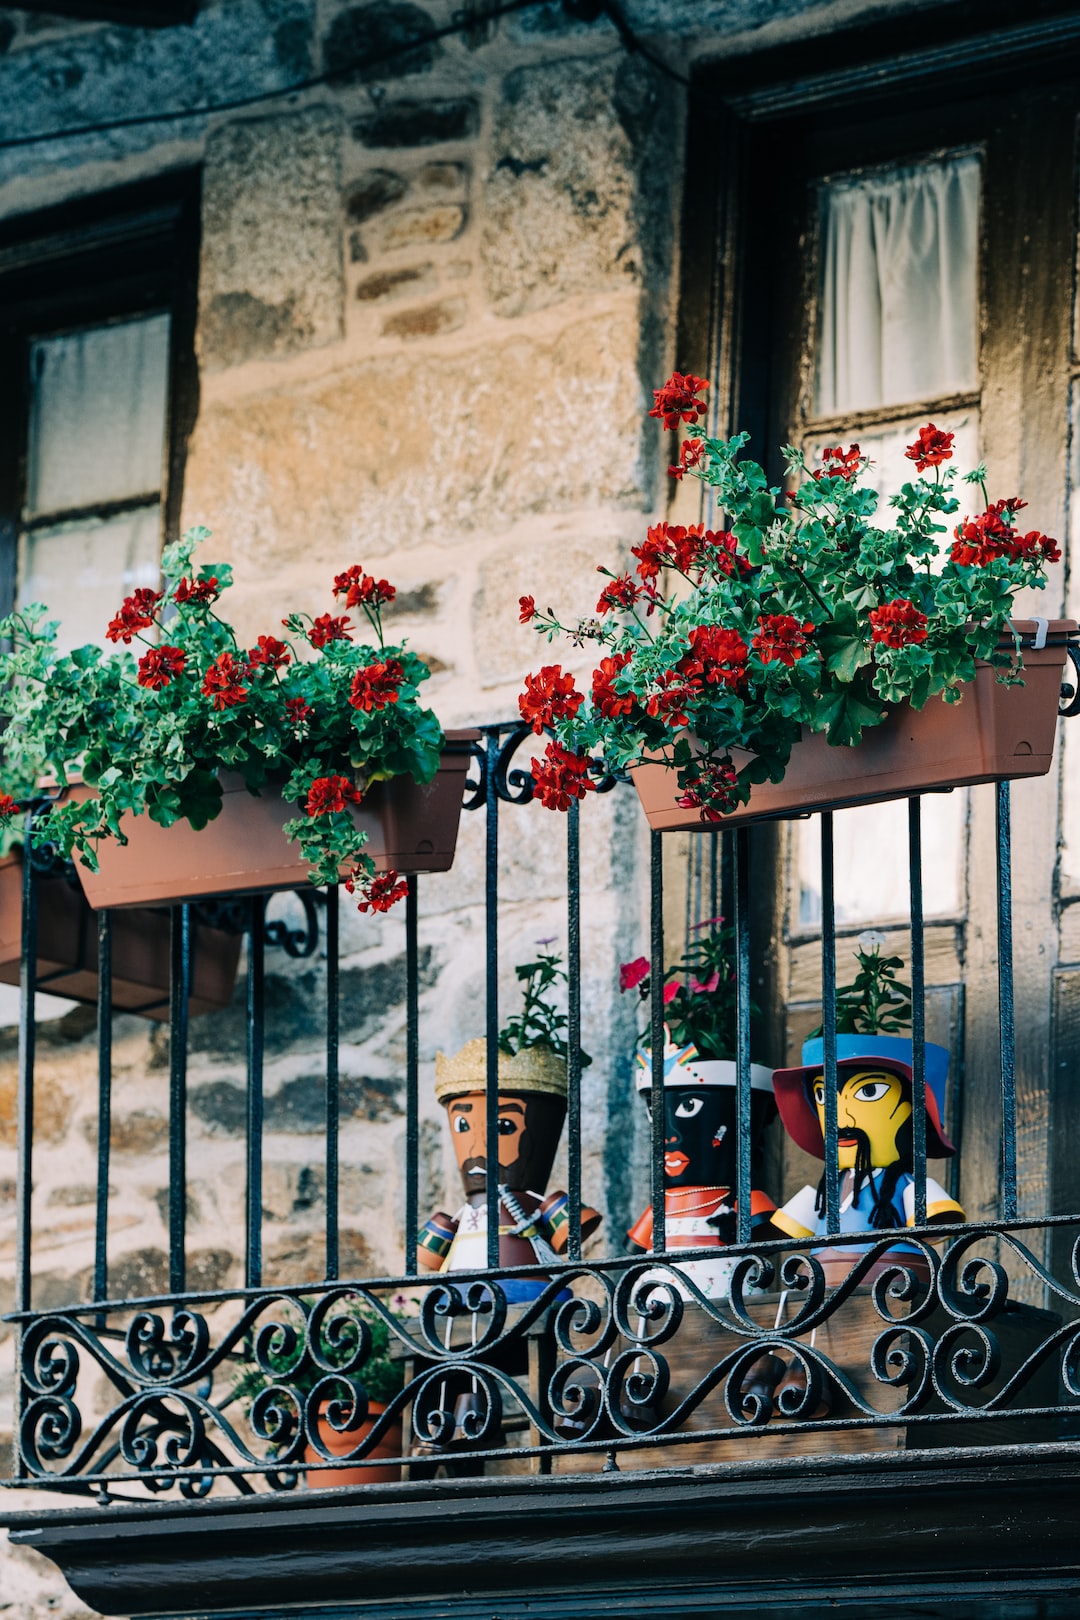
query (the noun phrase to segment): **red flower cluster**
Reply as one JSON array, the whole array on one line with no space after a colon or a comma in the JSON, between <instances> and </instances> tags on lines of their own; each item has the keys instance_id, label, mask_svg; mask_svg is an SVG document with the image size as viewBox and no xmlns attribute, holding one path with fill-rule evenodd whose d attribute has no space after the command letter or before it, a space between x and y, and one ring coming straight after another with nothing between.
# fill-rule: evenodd
<instances>
[{"instance_id":1,"label":"red flower cluster","mask_svg":"<svg viewBox=\"0 0 1080 1620\"><path fill-rule=\"evenodd\" d=\"M344 811L350 803L361 803L362 794L348 777L341 775L332 775L318 778L311 783L303 809L310 818Z\"/></svg>"},{"instance_id":2,"label":"red flower cluster","mask_svg":"<svg viewBox=\"0 0 1080 1620\"><path fill-rule=\"evenodd\" d=\"M173 601L178 604L190 603L207 605L217 600L221 593L218 579L213 576L203 579L193 579L181 578L173 594Z\"/></svg>"},{"instance_id":3,"label":"red flower cluster","mask_svg":"<svg viewBox=\"0 0 1080 1620\"><path fill-rule=\"evenodd\" d=\"M706 404L695 396L709 387L707 380L693 375L674 372L662 388L654 390L654 406L649 413L650 417L662 419L665 429L675 429L681 421L692 424L706 415Z\"/></svg>"},{"instance_id":4,"label":"red flower cluster","mask_svg":"<svg viewBox=\"0 0 1080 1620\"><path fill-rule=\"evenodd\" d=\"M692 628L689 634L691 651L680 660L677 668L692 682L702 681L708 684L723 684L735 689L744 684L749 649L737 632L720 627L700 625Z\"/></svg>"},{"instance_id":5,"label":"red flower cluster","mask_svg":"<svg viewBox=\"0 0 1080 1620\"><path fill-rule=\"evenodd\" d=\"M758 618L759 630L753 637L751 645L763 663L776 661L790 668L811 650L810 638L815 627L812 622L799 623L791 614L764 615Z\"/></svg>"},{"instance_id":6,"label":"red flower cluster","mask_svg":"<svg viewBox=\"0 0 1080 1620\"><path fill-rule=\"evenodd\" d=\"M950 553L952 562L965 566L984 566L1000 558L1006 558L1010 561L1035 560L1052 563L1061 560L1061 551L1056 541L1035 530L1021 536L1005 521L1004 513L1013 514L1027 504L1014 498L996 502L976 518L964 520L954 531L956 538Z\"/></svg>"},{"instance_id":7,"label":"red flower cluster","mask_svg":"<svg viewBox=\"0 0 1080 1620\"><path fill-rule=\"evenodd\" d=\"M151 689L160 689L166 687L182 672L186 662L186 655L184 651L172 646L167 645L153 648L140 659L138 664L137 679L139 685Z\"/></svg>"},{"instance_id":8,"label":"red flower cluster","mask_svg":"<svg viewBox=\"0 0 1080 1620\"><path fill-rule=\"evenodd\" d=\"M916 442L905 449L905 456L914 462L918 472L922 472L952 458L954 435L938 429L931 423L919 429Z\"/></svg>"},{"instance_id":9,"label":"red flower cluster","mask_svg":"<svg viewBox=\"0 0 1080 1620\"><path fill-rule=\"evenodd\" d=\"M396 588L384 579L378 580L367 574L358 565L354 565L334 578L334 596L346 595L346 608L361 606L376 609L393 601L396 596Z\"/></svg>"},{"instance_id":10,"label":"red flower cluster","mask_svg":"<svg viewBox=\"0 0 1080 1620\"><path fill-rule=\"evenodd\" d=\"M812 476L816 481L825 478L840 477L849 482L856 478L860 470L862 459L858 443L852 445L846 453L841 446L824 449L822 453L823 466L813 471Z\"/></svg>"},{"instance_id":11,"label":"red flower cluster","mask_svg":"<svg viewBox=\"0 0 1080 1620\"><path fill-rule=\"evenodd\" d=\"M276 671L289 663L291 655L285 643L271 636L259 635L256 647L250 650L247 655L248 675L260 667L266 667Z\"/></svg>"},{"instance_id":12,"label":"red flower cluster","mask_svg":"<svg viewBox=\"0 0 1080 1620\"><path fill-rule=\"evenodd\" d=\"M696 683L675 670L666 670L658 677L655 688L650 694L645 705L646 712L650 717L662 719L671 729L678 729L689 725L688 708L697 695Z\"/></svg>"},{"instance_id":13,"label":"red flower cluster","mask_svg":"<svg viewBox=\"0 0 1080 1620\"><path fill-rule=\"evenodd\" d=\"M246 703L248 694L246 688L240 683L245 669L231 653L223 652L208 669L201 688L203 695L212 697L214 708L220 711Z\"/></svg>"},{"instance_id":14,"label":"red flower cluster","mask_svg":"<svg viewBox=\"0 0 1080 1620\"><path fill-rule=\"evenodd\" d=\"M314 711L301 696L286 700L285 709L291 724L297 728L305 724L310 718Z\"/></svg>"},{"instance_id":15,"label":"red flower cluster","mask_svg":"<svg viewBox=\"0 0 1080 1620\"><path fill-rule=\"evenodd\" d=\"M732 762L699 761L687 782L686 791L676 800L681 808L700 810L701 821L715 822L738 804L737 783L737 772Z\"/></svg>"},{"instance_id":16,"label":"red flower cluster","mask_svg":"<svg viewBox=\"0 0 1080 1620\"><path fill-rule=\"evenodd\" d=\"M592 673L592 701L597 712L605 718L614 718L632 711L635 700L633 695L616 692L613 685L614 678L631 660L632 655L627 651L602 658L599 667Z\"/></svg>"},{"instance_id":17,"label":"red flower cluster","mask_svg":"<svg viewBox=\"0 0 1080 1620\"><path fill-rule=\"evenodd\" d=\"M367 879L360 868L356 868L345 880L345 886L350 894L360 893L361 897L357 909L363 914L369 911L385 913L396 903L408 895L408 883L395 870Z\"/></svg>"},{"instance_id":18,"label":"red flower cluster","mask_svg":"<svg viewBox=\"0 0 1080 1620\"><path fill-rule=\"evenodd\" d=\"M366 713L380 711L399 700L399 689L405 678L404 666L396 659L391 658L383 661L378 661L355 672L352 679L348 701L351 706Z\"/></svg>"},{"instance_id":19,"label":"red flower cluster","mask_svg":"<svg viewBox=\"0 0 1080 1620\"><path fill-rule=\"evenodd\" d=\"M602 590L596 610L601 616L610 611L631 610L643 594L642 587L638 586L630 575L624 575L615 579Z\"/></svg>"},{"instance_id":20,"label":"red flower cluster","mask_svg":"<svg viewBox=\"0 0 1080 1620\"><path fill-rule=\"evenodd\" d=\"M706 448L704 441L697 439L686 439L680 446L678 462L667 469L670 477L681 481L686 472L699 468L705 460Z\"/></svg>"},{"instance_id":21,"label":"red flower cluster","mask_svg":"<svg viewBox=\"0 0 1080 1620\"><path fill-rule=\"evenodd\" d=\"M537 675L527 674L525 690L519 697L520 714L537 735L556 721L574 715L584 700L583 694L575 690L573 676L563 672L560 665L542 667Z\"/></svg>"},{"instance_id":22,"label":"red flower cluster","mask_svg":"<svg viewBox=\"0 0 1080 1620\"><path fill-rule=\"evenodd\" d=\"M333 617L327 613L315 618L308 633L308 639L313 647L320 649L329 643L335 641L352 639L350 634L351 622L345 615Z\"/></svg>"},{"instance_id":23,"label":"red flower cluster","mask_svg":"<svg viewBox=\"0 0 1080 1620\"><path fill-rule=\"evenodd\" d=\"M0 820L8 820L19 808L17 803L13 797L6 793L0 793Z\"/></svg>"},{"instance_id":24,"label":"red flower cluster","mask_svg":"<svg viewBox=\"0 0 1080 1620\"><path fill-rule=\"evenodd\" d=\"M552 740L546 745L544 762L532 758L530 766L535 786L535 792L544 806L553 810L568 810L573 801L583 799L588 791L595 791L595 783L589 779L589 757L572 753Z\"/></svg>"},{"instance_id":25,"label":"red flower cluster","mask_svg":"<svg viewBox=\"0 0 1080 1620\"><path fill-rule=\"evenodd\" d=\"M536 617L536 609L534 596L524 595L519 598L519 620L520 624L526 624Z\"/></svg>"},{"instance_id":26,"label":"red flower cluster","mask_svg":"<svg viewBox=\"0 0 1080 1620\"><path fill-rule=\"evenodd\" d=\"M870 612L869 619L872 629L872 641L896 649L927 640L927 617L908 599L895 599Z\"/></svg>"},{"instance_id":27,"label":"red flower cluster","mask_svg":"<svg viewBox=\"0 0 1080 1620\"><path fill-rule=\"evenodd\" d=\"M663 566L671 566L686 574L693 568L710 569L728 576L737 570L745 574L751 572L748 560L737 554L735 536L728 532L707 530L703 524L689 526L671 525L665 521L648 529L646 542L632 549L632 555L638 559L637 573L646 582L656 581Z\"/></svg>"},{"instance_id":28,"label":"red flower cluster","mask_svg":"<svg viewBox=\"0 0 1080 1620\"><path fill-rule=\"evenodd\" d=\"M138 631L149 627L154 623L153 615L157 604L162 598L163 593L146 588L140 588L124 600L119 611L110 622L106 632L107 639L114 642L119 641L129 644Z\"/></svg>"}]
</instances>

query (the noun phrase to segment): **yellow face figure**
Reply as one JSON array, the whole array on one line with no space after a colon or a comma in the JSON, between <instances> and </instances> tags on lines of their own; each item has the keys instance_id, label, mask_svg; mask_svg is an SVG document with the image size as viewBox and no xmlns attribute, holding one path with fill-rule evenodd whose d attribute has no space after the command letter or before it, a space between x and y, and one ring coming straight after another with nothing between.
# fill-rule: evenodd
<instances>
[{"instance_id":1,"label":"yellow face figure","mask_svg":"<svg viewBox=\"0 0 1080 1620\"><path fill-rule=\"evenodd\" d=\"M912 1109L902 1079L891 1071L869 1068L840 1072L837 1097L838 1139L838 1163L840 1169L854 1169L861 1134L868 1143L870 1163L875 1168L888 1166L899 1158L895 1137L901 1125L911 1117ZM823 1076L819 1075L812 1082L811 1093L815 1102L823 1136L825 1132L825 1085Z\"/></svg>"}]
</instances>

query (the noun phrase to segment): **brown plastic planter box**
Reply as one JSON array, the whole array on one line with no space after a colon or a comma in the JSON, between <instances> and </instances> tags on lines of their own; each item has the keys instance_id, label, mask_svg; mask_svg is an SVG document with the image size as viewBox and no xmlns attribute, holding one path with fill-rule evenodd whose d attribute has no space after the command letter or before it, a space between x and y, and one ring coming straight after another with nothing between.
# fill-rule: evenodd
<instances>
[{"instance_id":1,"label":"brown plastic planter box","mask_svg":"<svg viewBox=\"0 0 1080 1620\"><path fill-rule=\"evenodd\" d=\"M36 982L37 989L82 1003L96 1003L98 992L98 923L81 890L59 875L38 879ZM168 913L133 909L114 918L112 929L112 997L115 1010L138 1013L162 1021L168 1018L170 971L170 926ZM242 937L197 923L193 925L193 980L188 1012L196 1014L227 1006L232 998ZM21 856L11 855L0 861L0 983L19 983L22 909L23 866Z\"/></svg>"},{"instance_id":2,"label":"brown plastic planter box","mask_svg":"<svg viewBox=\"0 0 1080 1620\"><path fill-rule=\"evenodd\" d=\"M222 895L290 890L308 886L307 864L283 832L283 824L301 813L298 805L284 801L279 790L267 786L258 797L249 793L238 775L222 772L224 798L220 815L200 832L181 821L166 829L144 815L123 817L126 846L105 839L98 847L99 873L92 873L79 863L76 870L92 908L158 905ZM426 873L449 870L453 861L472 741L480 735L472 731L448 732L437 776L426 786L404 776L376 784L353 811L355 822L369 834L367 848L380 872Z\"/></svg>"},{"instance_id":3,"label":"brown plastic planter box","mask_svg":"<svg viewBox=\"0 0 1080 1620\"><path fill-rule=\"evenodd\" d=\"M905 797L938 788L968 785L1047 774L1052 761L1065 652L1065 633L1077 630L1074 621L1053 621L1048 631L1052 643L1039 650L1024 648L1024 686L1003 686L991 666L981 666L960 703L951 705L933 697L920 712L899 704L879 726L869 729L858 747L830 747L823 733L809 733L794 747L783 782L755 785L749 803L716 822L703 822L699 811L678 806L677 771L661 762L646 762L631 773L651 829L700 831L827 808L840 808ZM1017 630L1029 637L1036 627L1029 621L1017 621Z\"/></svg>"}]
</instances>

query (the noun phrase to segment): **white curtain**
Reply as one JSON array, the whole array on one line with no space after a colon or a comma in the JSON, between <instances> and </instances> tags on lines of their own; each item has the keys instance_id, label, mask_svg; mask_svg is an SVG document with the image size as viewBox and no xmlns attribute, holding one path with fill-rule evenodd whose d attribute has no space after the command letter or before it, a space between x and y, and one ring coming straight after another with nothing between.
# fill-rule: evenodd
<instances>
[{"instance_id":1,"label":"white curtain","mask_svg":"<svg viewBox=\"0 0 1080 1620\"><path fill-rule=\"evenodd\" d=\"M914 401L977 387L977 268L980 180L979 157L968 155L864 176L848 176L825 186L823 198L823 271L815 412L820 417Z\"/></svg>"}]
</instances>

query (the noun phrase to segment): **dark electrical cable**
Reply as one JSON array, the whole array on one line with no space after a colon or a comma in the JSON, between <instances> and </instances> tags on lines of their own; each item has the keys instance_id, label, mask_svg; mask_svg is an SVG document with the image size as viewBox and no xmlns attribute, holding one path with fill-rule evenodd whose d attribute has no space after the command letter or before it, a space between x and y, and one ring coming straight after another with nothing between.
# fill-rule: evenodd
<instances>
[{"instance_id":1,"label":"dark electrical cable","mask_svg":"<svg viewBox=\"0 0 1080 1620\"><path fill-rule=\"evenodd\" d=\"M198 106L132 115L28 135L0 139L0 150L20 148L134 127L141 127L239 110L296 95L307 90L352 80L358 73L383 66L441 40L466 31L471 24L459 15L456 20L353 64L299 80L289 85ZM643 57L662 74L688 89L691 82L648 49L635 34L615 0L564 0L564 10L588 23L606 15L626 49ZM548 0L499 0L499 4L484 8L475 20L486 23L543 4Z\"/></svg>"}]
</instances>

